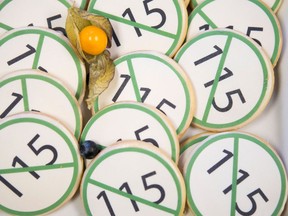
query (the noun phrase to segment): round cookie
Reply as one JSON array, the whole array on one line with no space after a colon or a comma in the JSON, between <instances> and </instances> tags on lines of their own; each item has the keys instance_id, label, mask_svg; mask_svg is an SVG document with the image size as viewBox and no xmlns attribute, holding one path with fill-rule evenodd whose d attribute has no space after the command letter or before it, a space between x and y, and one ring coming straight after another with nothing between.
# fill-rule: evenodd
<instances>
[{"instance_id":1,"label":"round cookie","mask_svg":"<svg viewBox=\"0 0 288 216\"><path fill-rule=\"evenodd\" d=\"M270 100L273 91L274 83L274 72L273 67L268 57L260 47L250 38L245 35L229 29L219 29L205 32L195 37L182 46L174 58L187 73L194 87L196 98L196 111L193 120L193 124L203 129L211 131L224 131L239 128L247 124L260 115Z\"/></svg>"},{"instance_id":2,"label":"round cookie","mask_svg":"<svg viewBox=\"0 0 288 216\"><path fill-rule=\"evenodd\" d=\"M287 196L287 178L284 166L281 160L275 151L267 143L255 136L239 132L231 132L212 135L196 147L190 154L190 161L186 163L184 168L185 172L184 175L186 186L188 204L195 215L262 215L260 216L280 215L286 202Z\"/></svg>"},{"instance_id":3,"label":"round cookie","mask_svg":"<svg viewBox=\"0 0 288 216\"><path fill-rule=\"evenodd\" d=\"M0 78L0 117L1 119L9 115L25 111L33 111L42 112L55 118L65 125L74 135L78 141L82 128L82 115L79 103L76 99L66 87L64 84L50 75L39 71L29 69L31 70L22 70L5 75Z\"/></svg>"},{"instance_id":4,"label":"round cookie","mask_svg":"<svg viewBox=\"0 0 288 216\"><path fill-rule=\"evenodd\" d=\"M155 50L170 56L174 55L184 41L187 30L188 17L186 7L183 0L172 0L174 1L160 0L155 1L151 0L138 1L130 0L122 0L120 5L118 0L112 0L108 1L104 0L91 0L87 9L89 12L101 15L109 19L111 23L113 30L112 47L110 48L111 56L114 59L133 51L142 50Z\"/></svg>"},{"instance_id":5,"label":"round cookie","mask_svg":"<svg viewBox=\"0 0 288 216\"><path fill-rule=\"evenodd\" d=\"M29 26L33 26L46 27L57 31L62 33L66 35L65 29L65 25L68 9L70 7L75 4L75 6L79 7L84 8L86 4L86 0L76 0L78 1L70 0L57 0L53 1L49 0L12 0L4 0L0 5L0 35L4 33L9 30L16 28ZM15 14L18 16L15 18Z\"/></svg>"},{"instance_id":6,"label":"round cookie","mask_svg":"<svg viewBox=\"0 0 288 216\"><path fill-rule=\"evenodd\" d=\"M39 215L50 213L60 207L73 197L80 183L83 169L83 163L78 150L78 143L74 136L61 124L57 121L43 114L31 112L24 113L12 115L0 120L0 142L2 150L0 152L1 163L0 164L0 210L13 215Z\"/></svg>"},{"instance_id":7,"label":"round cookie","mask_svg":"<svg viewBox=\"0 0 288 216\"><path fill-rule=\"evenodd\" d=\"M115 75L109 86L97 99L93 108L94 113L106 105L119 101L125 101L125 100L142 102L156 107L168 116L176 129L178 136L181 137L185 132L189 126L192 120L195 108L194 91L188 76L180 66L173 60L167 56L158 52L148 51L137 51L125 55L115 60Z\"/></svg>"},{"instance_id":8,"label":"round cookie","mask_svg":"<svg viewBox=\"0 0 288 216\"><path fill-rule=\"evenodd\" d=\"M179 156L179 141L175 129L170 122L170 120L162 113L155 108L142 103L132 102L118 102L103 108L94 115L93 115L84 128L80 140L81 144L86 140L90 140L104 147L106 147L114 143L119 140L141 140L152 144L164 151L167 156L177 163Z\"/></svg>"},{"instance_id":9,"label":"round cookie","mask_svg":"<svg viewBox=\"0 0 288 216\"><path fill-rule=\"evenodd\" d=\"M202 4L195 8L189 16L189 25L187 33L187 41L202 32L210 29L221 28L230 28L241 32L252 38L260 45L261 45L270 58L271 62L275 66L280 56L282 49L282 33L280 24L276 15L259 0L236 0L232 1L228 0L205 0Z\"/></svg>"},{"instance_id":10,"label":"round cookie","mask_svg":"<svg viewBox=\"0 0 288 216\"><path fill-rule=\"evenodd\" d=\"M121 141L120 143L112 145L104 150L94 159L92 164L85 171L81 185L81 193L84 205L87 215L178 215L182 215L184 208L186 198L184 181L182 175L173 161L168 158L157 148L141 141Z\"/></svg>"},{"instance_id":11,"label":"round cookie","mask_svg":"<svg viewBox=\"0 0 288 216\"><path fill-rule=\"evenodd\" d=\"M84 96L86 81L86 73L84 64L78 56L66 37L52 30L38 27L26 27L24 28L19 28L9 31L0 38L0 57L1 55L0 64L0 77L15 70L28 69L38 69L47 72L62 81L70 89L80 103Z\"/></svg>"},{"instance_id":12,"label":"round cookie","mask_svg":"<svg viewBox=\"0 0 288 216\"><path fill-rule=\"evenodd\" d=\"M263 3L267 5L266 6L270 8L276 13L281 5L282 4L282 0L262 0ZM194 8L203 2L205 1L203 0L190 0L190 4L192 8Z\"/></svg>"}]
</instances>

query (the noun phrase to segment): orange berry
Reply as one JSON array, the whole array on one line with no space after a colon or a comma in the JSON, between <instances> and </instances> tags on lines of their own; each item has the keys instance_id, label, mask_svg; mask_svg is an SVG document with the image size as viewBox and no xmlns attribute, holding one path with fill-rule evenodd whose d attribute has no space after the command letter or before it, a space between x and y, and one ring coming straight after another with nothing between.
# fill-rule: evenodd
<instances>
[{"instance_id":1,"label":"orange berry","mask_svg":"<svg viewBox=\"0 0 288 216\"><path fill-rule=\"evenodd\" d=\"M95 26L86 26L86 27L82 29L79 35L80 39L81 46L83 51L89 54L93 55L97 55L101 53L106 49L108 41L106 33L102 29Z\"/></svg>"}]
</instances>

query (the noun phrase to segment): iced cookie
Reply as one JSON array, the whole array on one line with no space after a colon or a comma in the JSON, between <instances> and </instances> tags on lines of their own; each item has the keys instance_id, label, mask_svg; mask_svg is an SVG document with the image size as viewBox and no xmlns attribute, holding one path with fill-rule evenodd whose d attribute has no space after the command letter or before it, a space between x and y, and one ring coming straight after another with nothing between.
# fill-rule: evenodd
<instances>
[{"instance_id":1,"label":"iced cookie","mask_svg":"<svg viewBox=\"0 0 288 216\"><path fill-rule=\"evenodd\" d=\"M81 185L81 193L84 205L87 215L177 215L182 216L186 198L184 182L182 175L173 161L168 158L157 148L141 141L121 141L120 143L112 145L104 150L94 159L92 163L85 171Z\"/></svg>"},{"instance_id":2,"label":"iced cookie","mask_svg":"<svg viewBox=\"0 0 288 216\"><path fill-rule=\"evenodd\" d=\"M101 15L109 19L112 25L113 31L113 35L112 46L110 50L112 58L114 59L133 51L140 50L156 50L169 56L173 56L183 42L185 38L187 30L187 24L188 20L186 7L183 0L180 1L176 0L171 1L163 0L146 0L142 1L126 0L122 0L120 4L118 0L112 0L108 1L104 0L91 0L87 9L89 12Z\"/></svg>"},{"instance_id":3,"label":"iced cookie","mask_svg":"<svg viewBox=\"0 0 288 216\"><path fill-rule=\"evenodd\" d=\"M141 103L133 102L118 102L99 110L88 122L83 130L81 138L81 144L86 140L91 140L100 145L106 147L120 140L140 140L148 142L164 151L174 162L178 163L179 153L179 141L175 129L170 122L170 120L162 113L155 108Z\"/></svg>"},{"instance_id":4,"label":"iced cookie","mask_svg":"<svg viewBox=\"0 0 288 216\"><path fill-rule=\"evenodd\" d=\"M35 70L23 70L10 73L0 78L0 119L4 118L9 115L25 111L33 111L42 112L55 118L65 125L74 135L78 139L82 130L82 115L78 101L65 86L63 83L48 74Z\"/></svg>"},{"instance_id":5,"label":"iced cookie","mask_svg":"<svg viewBox=\"0 0 288 216\"><path fill-rule=\"evenodd\" d=\"M177 134L181 137L189 126L192 120L195 108L194 95L194 91L188 76L180 66L173 60L167 56L158 52L146 51L140 51L127 54L115 60L114 62L116 66L114 77L109 86L98 98L94 106L94 113L106 105L119 101L126 101L124 100L136 101L151 105L155 107L167 115L171 120L177 131Z\"/></svg>"},{"instance_id":6,"label":"iced cookie","mask_svg":"<svg viewBox=\"0 0 288 216\"><path fill-rule=\"evenodd\" d=\"M223 215L259 215L263 216L280 215L286 202L287 196L287 178L283 164L276 151L264 141L253 135L237 132L231 132L229 133L222 133L210 136L198 145L190 155L190 161L186 163L184 168L185 172L184 175L186 186L188 204L195 215L204 215L208 216Z\"/></svg>"},{"instance_id":7,"label":"iced cookie","mask_svg":"<svg viewBox=\"0 0 288 216\"><path fill-rule=\"evenodd\" d=\"M71 0L40 0L4 0L0 5L0 35L4 33L9 30L16 28L29 26L33 26L46 27L57 31L65 34L65 25L68 9L72 5L79 7L84 8L86 4L86 0L82 0L77 1Z\"/></svg>"},{"instance_id":8,"label":"iced cookie","mask_svg":"<svg viewBox=\"0 0 288 216\"><path fill-rule=\"evenodd\" d=\"M86 73L84 64L78 56L70 44L67 38L52 30L36 27L27 27L23 28L20 28L9 31L0 38L0 57L1 55L0 64L0 77L13 71L23 69L38 69L44 72L46 72L62 81L78 100L80 103L83 98L85 90L86 78Z\"/></svg>"},{"instance_id":9,"label":"iced cookie","mask_svg":"<svg viewBox=\"0 0 288 216\"><path fill-rule=\"evenodd\" d=\"M75 193L80 183L83 167L82 159L78 151L78 142L69 130L57 121L45 115L38 113L27 112L13 115L0 120L0 144L2 149L0 153L1 162L0 163L0 210L12 215L37 215L50 213L70 200Z\"/></svg>"},{"instance_id":10,"label":"iced cookie","mask_svg":"<svg viewBox=\"0 0 288 216\"><path fill-rule=\"evenodd\" d=\"M267 105L272 95L274 83L274 74L273 67L266 53L250 38L233 30L223 29L208 31L197 36L183 45L174 58L179 64L186 71L189 76L194 88L196 96L196 112L193 119L193 124L203 129L213 131L224 131L239 128L250 122L258 116L264 109Z\"/></svg>"},{"instance_id":11,"label":"iced cookie","mask_svg":"<svg viewBox=\"0 0 288 216\"><path fill-rule=\"evenodd\" d=\"M276 65L281 53L282 47L282 32L277 16L259 0L217 0L206 0L202 4L195 8L189 16L189 25L187 35L187 40L188 40L194 37L198 34L207 30L218 28L230 28L239 31L255 40L263 48L270 58L273 65Z\"/></svg>"}]
</instances>

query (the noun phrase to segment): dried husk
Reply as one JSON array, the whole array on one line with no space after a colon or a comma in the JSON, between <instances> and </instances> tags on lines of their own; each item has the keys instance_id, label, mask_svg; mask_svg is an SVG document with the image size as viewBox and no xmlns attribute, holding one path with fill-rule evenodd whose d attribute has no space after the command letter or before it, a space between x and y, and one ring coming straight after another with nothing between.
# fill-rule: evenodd
<instances>
[{"instance_id":1,"label":"dried husk","mask_svg":"<svg viewBox=\"0 0 288 216\"><path fill-rule=\"evenodd\" d=\"M109 85L114 76L115 68L115 66L112 60L111 60L109 51L105 50L104 52L96 57L96 61L91 63L89 67L90 72L89 77L89 90L88 97L86 101L88 106L88 109L91 109L96 99Z\"/></svg>"},{"instance_id":2,"label":"dried husk","mask_svg":"<svg viewBox=\"0 0 288 216\"><path fill-rule=\"evenodd\" d=\"M107 48L111 48L112 32L112 28L110 23L108 19L102 16L94 14L88 13L88 12L75 7L68 8L68 13L65 26L66 30L67 36L71 43L76 49L78 53L85 61L89 66L89 80L88 89L89 87L88 97L86 101L89 109L91 109L96 99L109 85L114 75L115 69L113 62L110 57L110 54L108 50L103 51L100 55L92 55L85 53L82 49L80 41L79 34L84 27L92 25L101 28L106 34L108 39L108 43Z\"/></svg>"}]
</instances>

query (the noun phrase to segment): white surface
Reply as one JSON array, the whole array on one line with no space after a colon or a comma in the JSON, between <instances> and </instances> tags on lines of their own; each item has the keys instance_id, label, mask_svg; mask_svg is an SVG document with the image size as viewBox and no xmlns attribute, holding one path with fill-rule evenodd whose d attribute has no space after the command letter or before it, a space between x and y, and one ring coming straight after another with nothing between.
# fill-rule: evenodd
<instances>
[{"instance_id":1,"label":"white surface","mask_svg":"<svg viewBox=\"0 0 288 216\"><path fill-rule=\"evenodd\" d=\"M287 43L288 27L288 1L283 1L283 2L277 14L281 24L283 32L283 48L279 62L275 69L275 88L273 97L268 106L262 114L247 126L241 129L243 131L250 132L263 138L276 148L277 151L284 162L287 172L288 170L288 47ZM81 200L78 192L75 197L51 215L56 216L68 215L71 216L81 216L86 215ZM184 138L199 132L199 130L194 130L194 128L190 128L186 133ZM286 209L281 216L288 216L288 208L286 204ZM6 214L0 211L1 216Z\"/></svg>"}]
</instances>

